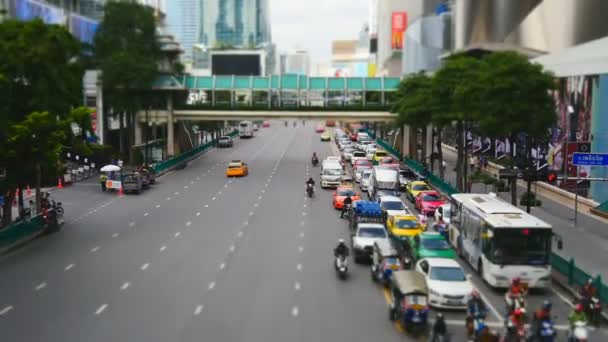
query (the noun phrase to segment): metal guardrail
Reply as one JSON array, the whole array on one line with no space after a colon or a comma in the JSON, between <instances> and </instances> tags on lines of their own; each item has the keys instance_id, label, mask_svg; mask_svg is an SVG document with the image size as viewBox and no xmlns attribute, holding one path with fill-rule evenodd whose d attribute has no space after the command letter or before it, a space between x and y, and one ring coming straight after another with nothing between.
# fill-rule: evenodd
<instances>
[{"instance_id":1,"label":"metal guardrail","mask_svg":"<svg viewBox=\"0 0 608 342\"><path fill-rule=\"evenodd\" d=\"M189 151L188 151L164 161L156 163L151 166L154 171L154 173L158 175L166 172L194 158L200 154L205 152L214 147L217 141L215 140L196 147ZM226 135L233 137L233 138L239 134L236 130Z\"/></svg>"}]
</instances>

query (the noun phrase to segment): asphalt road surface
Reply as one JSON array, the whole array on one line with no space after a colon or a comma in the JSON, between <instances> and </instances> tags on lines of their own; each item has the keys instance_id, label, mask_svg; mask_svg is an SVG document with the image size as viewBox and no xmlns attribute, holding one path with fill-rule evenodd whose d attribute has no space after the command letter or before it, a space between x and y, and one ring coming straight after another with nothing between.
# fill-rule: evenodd
<instances>
[{"instance_id":1,"label":"asphalt road surface","mask_svg":"<svg viewBox=\"0 0 608 342\"><path fill-rule=\"evenodd\" d=\"M331 206L331 191L317 189L314 199L305 198L304 182L310 174L318 180L319 169L309 165L313 150L323 157L335 153L334 143L321 143L311 124L285 127L281 122L273 122L270 128L261 129L252 140L237 140L234 148L213 150L191 162L188 168L162 176L156 185L139 195L119 196L115 193L103 193L94 180L53 192L53 197L63 202L66 212L66 223L62 231L39 239L0 259L0 330L3 341L143 341L147 342L188 341L266 342L353 341L393 341L414 340L403 333L401 327L389 322L386 297L382 288L371 282L368 265L351 265L348 280L341 281L334 275L332 250L339 237L348 238L347 224ZM551 289L531 296L531 305L536 308L545 296L553 299L558 325L564 325L569 308L558 291ZM501 325L502 293L489 290L475 277L475 283L496 310L489 319L497 327ZM224 173L227 161L241 159L249 164L251 174L242 178L226 178ZM464 313L446 313L453 341L464 341ZM593 331L592 340L607 340L604 330ZM560 340L565 340L565 332L560 331Z\"/></svg>"}]
</instances>

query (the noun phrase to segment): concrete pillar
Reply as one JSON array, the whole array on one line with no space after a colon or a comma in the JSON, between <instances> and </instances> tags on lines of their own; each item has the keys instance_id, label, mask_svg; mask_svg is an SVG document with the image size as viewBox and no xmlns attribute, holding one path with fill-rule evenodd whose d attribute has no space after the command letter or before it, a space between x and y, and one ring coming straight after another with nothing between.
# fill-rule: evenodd
<instances>
[{"instance_id":1,"label":"concrete pillar","mask_svg":"<svg viewBox=\"0 0 608 342\"><path fill-rule=\"evenodd\" d=\"M139 145L143 143L143 124L139 122L140 121L136 119L134 125L135 123L135 145Z\"/></svg>"},{"instance_id":2,"label":"concrete pillar","mask_svg":"<svg viewBox=\"0 0 608 342\"><path fill-rule=\"evenodd\" d=\"M591 119L591 153L608 153L608 116L602 114L608 110L608 76L602 75L593 81ZM600 203L608 201L608 182L592 181L590 189L590 197L594 200ZM591 167L591 177L608 178L608 167L602 166Z\"/></svg>"},{"instance_id":3,"label":"concrete pillar","mask_svg":"<svg viewBox=\"0 0 608 342\"><path fill-rule=\"evenodd\" d=\"M407 125L403 125L402 130L402 154L407 157L411 156L410 144L411 138L411 130L409 126Z\"/></svg>"},{"instance_id":4,"label":"concrete pillar","mask_svg":"<svg viewBox=\"0 0 608 342\"><path fill-rule=\"evenodd\" d=\"M173 100L171 92L168 96L167 107L167 154L169 158L175 155L174 136L174 123Z\"/></svg>"},{"instance_id":5,"label":"concrete pillar","mask_svg":"<svg viewBox=\"0 0 608 342\"><path fill-rule=\"evenodd\" d=\"M425 155L426 161L430 168L430 156L432 149L433 137L432 139L433 126L429 124L426 128L426 135L424 139L424 145Z\"/></svg>"}]
</instances>

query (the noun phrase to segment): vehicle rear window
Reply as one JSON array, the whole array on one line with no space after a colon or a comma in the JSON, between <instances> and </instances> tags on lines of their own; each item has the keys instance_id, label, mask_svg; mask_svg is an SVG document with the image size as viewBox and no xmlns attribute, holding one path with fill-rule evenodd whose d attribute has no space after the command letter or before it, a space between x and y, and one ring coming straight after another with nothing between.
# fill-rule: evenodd
<instances>
[{"instance_id":1,"label":"vehicle rear window","mask_svg":"<svg viewBox=\"0 0 608 342\"><path fill-rule=\"evenodd\" d=\"M422 185L418 184L420 185L415 185L413 186L413 190L420 191L430 190L430 188L426 185Z\"/></svg>"},{"instance_id":2,"label":"vehicle rear window","mask_svg":"<svg viewBox=\"0 0 608 342\"><path fill-rule=\"evenodd\" d=\"M353 157L364 157L366 156L365 152L357 151L355 152L353 152Z\"/></svg>"},{"instance_id":3,"label":"vehicle rear window","mask_svg":"<svg viewBox=\"0 0 608 342\"><path fill-rule=\"evenodd\" d=\"M421 243L423 247L424 248L430 250L448 250L450 247L445 239L438 239L432 238L434 239L421 239Z\"/></svg>"},{"instance_id":4,"label":"vehicle rear window","mask_svg":"<svg viewBox=\"0 0 608 342\"><path fill-rule=\"evenodd\" d=\"M388 156L388 153L384 151L377 151L376 154L377 157L384 157Z\"/></svg>"},{"instance_id":5,"label":"vehicle rear window","mask_svg":"<svg viewBox=\"0 0 608 342\"><path fill-rule=\"evenodd\" d=\"M419 226L418 222L414 220L396 220L395 223L396 226L401 229L416 228L420 227Z\"/></svg>"},{"instance_id":6,"label":"vehicle rear window","mask_svg":"<svg viewBox=\"0 0 608 342\"><path fill-rule=\"evenodd\" d=\"M340 196L355 196L356 194L354 190L352 189L341 189L337 191L337 195Z\"/></svg>"},{"instance_id":7,"label":"vehicle rear window","mask_svg":"<svg viewBox=\"0 0 608 342\"><path fill-rule=\"evenodd\" d=\"M392 201L382 202L382 207L387 210L403 210L404 208L404 206L402 202Z\"/></svg>"},{"instance_id":8,"label":"vehicle rear window","mask_svg":"<svg viewBox=\"0 0 608 342\"><path fill-rule=\"evenodd\" d=\"M238 165L232 164L227 167L229 168L240 168L241 166L242 165Z\"/></svg>"},{"instance_id":9,"label":"vehicle rear window","mask_svg":"<svg viewBox=\"0 0 608 342\"><path fill-rule=\"evenodd\" d=\"M436 266L431 268L430 278L434 280L445 281L466 281L466 276L462 270L462 269L455 267L440 267Z\"/></svg>"},{"instance_id":10,"label":"vehicle rear window","mask_svg":"<svg viewBox=\"0 0 608 342\"><path fill-rule=\"evenodd\" d=\"M422 197L423 200L426 201L440 201L441 199L441 197L435 194L424 194Z\"/></svg>"},{"instance_id":11,"label":"vehicle rear window","mask_svg":"<svg viewBox=\"0 0 608 342\"><path fill-rule=\"evenodd\" d=\"M386 236L386 232L384 229L380 228L369 228L363 227L359 229L359 237L366 238L385 238Z\"/></svg>"}]
</instances>

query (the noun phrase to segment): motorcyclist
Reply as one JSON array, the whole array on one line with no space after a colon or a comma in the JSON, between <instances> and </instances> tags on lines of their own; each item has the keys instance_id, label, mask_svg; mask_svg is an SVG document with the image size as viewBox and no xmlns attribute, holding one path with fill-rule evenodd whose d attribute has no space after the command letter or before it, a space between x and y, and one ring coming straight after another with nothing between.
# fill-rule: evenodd
<instances>
[{"instance_id":1,"label":"motorcyclist","mask_svg":"<svg viewBox=\"0 0 608 342\"><path fill-rule=\"evenodd\" d=\"M480 315L483 317L485 317L487 310L486 306L482 299L480 293L476 290L471 291L471 296L467 303L467 315L473 318L476 316Z\"/></svg>"},{"instance_id":2,"label":"motorcyclist","mask_svg":"<svg viewBox=\"0 0 608 342\"><path fill-rule=\"evenodd\" d=\"M597 290L591 278L589 278L581 289L580 294L582 298L582 304L583 302L585 308L588 307L592 300L592 298L596 296Z\"/></svg>"},{"instance_id":3,"label":"motorcyclist","mask_svg":"<svg viewBox=\"0 0 608 342\"><path fill-rule=\"evenodd\" d=\"M568 318L571 328L574 327L575 323L579 321L582 322L586 323L587 322L587 318L584 312L582 304L577 304L574 309L571 313Z\"/></svg>"},{"instance_id":4,"label":"motorcyclist","mask_svg":"<svg viewBox=\"0 0 608 342\"><path fill-rule=\"evenodd\" d=\"M315 182L313 178L311 177L309 177L309 178L306 182L307 187L308 185L312 185L313 187L315 186Z\"/></svg>"},{"instance_id":5,"label":"motorcyclist","mask_svg":"<svg viewBox=\"0 0 608 342\"><path fill-rule=\"evenodd\" d=\"M447 334L447 326L445 322L444 317L442 313L437 313L435 322L433 325L431 335L429 342L435 342L440 336L444 336L444 338Z\"/></svg>"},{"instance_id":6,"label":"motorcyclist","mask_svg":"<svg viewBox=\"0 0 608 342\"><path fill-rule=\"evenodd\" d=\"M316 153L317 152L313 152L312 159L312 163L314 164L318 163L318 157Z\"/></svg>"},{"instance_id":7,"label":"motorcyclist","mask_svg":"<svg viewBox=\"0 0 608 342\"><path fill-rule=\"evenodd\" d=\"M527 292L521 283L521 279L518 277L514 277L512 282L505 296L505 299L508 305L508 310L509 312L513 310L515 305L514 301L520 299L523 307L523 298Z\"/></svg>"},{"instance_id":8,"label":"motorcyclist","mask_svg":"<svg viewBox=\"0 0 608 342\"><path fill-rule=\"evenodd\" d=\"M540 337L540 333L542 328L542 321L551 321L551 312L552 304L549 300L545 300L542 305L534 314L534 318L532 327L534 335Z\"/></svg>"},{"instance_id":9,"label":"motorcyclist","mask_svg":"<svg viewBox=\"0 0 608 342\"><path fill-rule=\"evenodd\" d=\"M345 240L341 238L338 240L338 244L334 249L334 256L336 257L340 256L347 257L349 256L349 249L347 245L345 244Z\"/></svg>"},{"instance_id":10,"label":"motorcyclist","mask_svg":"<svg viewBox=\"0 0 608 342\"><path fill-rule=\"evenodd\" d=\"M525 309L521 308L517 308L519 309L516 309L509 315L507 325L511 324L516 332L522 330L520 329L524 329L524 323L525 325L524 319Z\"/></svg>"},{"instance_id":11,"label":"motorcyclist","mask_svg":"<svg viewBox=\"0 0 608 342\"><path fill-rule=\"evenodd\" d=\"M347 207L353 203L352 199L350 196L350 194L348 194L344 200L341 212L340 218L343 218L348 208Z\"/></svg>"}]
</instances>

